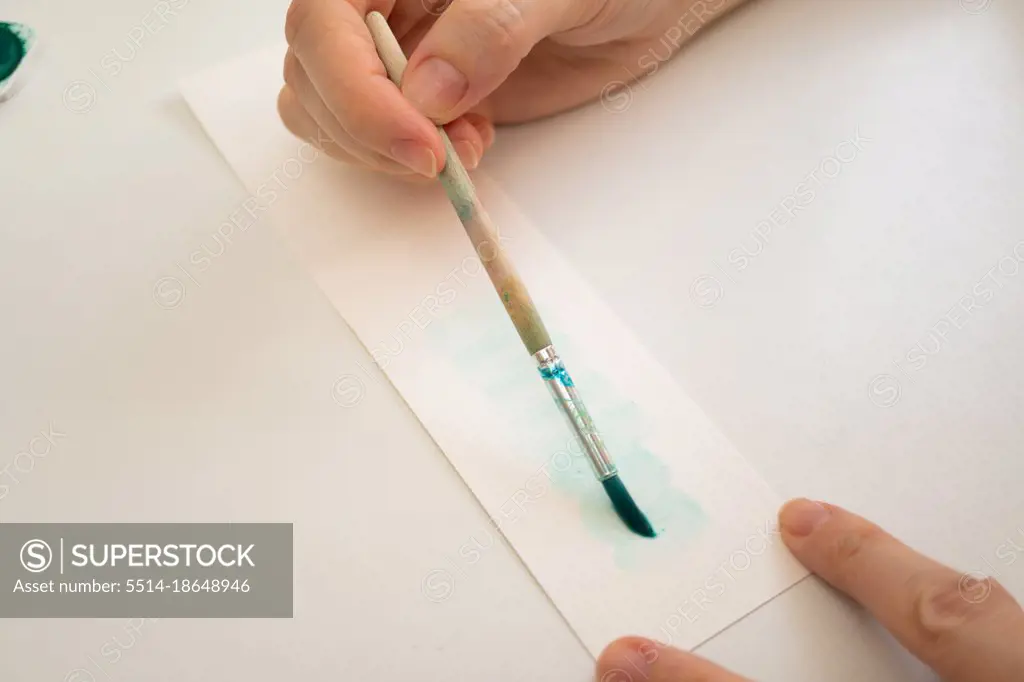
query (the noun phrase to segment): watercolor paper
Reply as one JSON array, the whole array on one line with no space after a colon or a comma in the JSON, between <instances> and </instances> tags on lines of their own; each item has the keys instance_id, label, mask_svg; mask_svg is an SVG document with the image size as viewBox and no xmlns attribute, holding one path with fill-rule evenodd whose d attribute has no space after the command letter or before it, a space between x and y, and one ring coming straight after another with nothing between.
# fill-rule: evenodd
<instances>
[{"instance_id":1,"label":"watercolor paper","mask_svg":"<svg viewBox=\"0 0 1024 682\"><path fill-rule=\"evenodd\" d=\"M284 47L276 47L202 73L183 85L183 93L202 124L251 194L218 230L225 239L235 238L259 220L279 227L319 284L477 498L579 638L594 656L615 637L634 633L692 649L807 575L783 547L774 522L780 501L629 330L486 177L474 176L482 201L500 228L503 243L520 271L629 488L659 534L654 540L635 536L618 520L519 340L440 186L417 188L338 164L288 133L275 113ZM490 527L454 550L469 564L497 531ZM352 384L372 382L376 373L353 367Z\"/></svg>"}]
</instances>

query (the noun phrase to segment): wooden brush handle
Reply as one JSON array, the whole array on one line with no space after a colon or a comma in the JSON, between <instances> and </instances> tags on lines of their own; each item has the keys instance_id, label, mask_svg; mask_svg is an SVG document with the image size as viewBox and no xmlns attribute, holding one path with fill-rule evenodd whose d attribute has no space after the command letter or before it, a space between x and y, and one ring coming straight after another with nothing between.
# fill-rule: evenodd
<instances>
[{"instance_id":1,"label":"wooden brush handle","mask_svg":"<svg viewBox=\"0 0 1024 682\"><path fill-rule=\"evenodd\" d=\"M501 246L498 232L481 204L466 170L443 128L438 126L446 152L446 160L440 178L448 196L522 341L531 355L551 345L550 337L524 285ZM407 59L383 15L378 12L370 12L366 18L366 22L391 81L399 87L407 64Z\"/></svg>"}]
</instances>

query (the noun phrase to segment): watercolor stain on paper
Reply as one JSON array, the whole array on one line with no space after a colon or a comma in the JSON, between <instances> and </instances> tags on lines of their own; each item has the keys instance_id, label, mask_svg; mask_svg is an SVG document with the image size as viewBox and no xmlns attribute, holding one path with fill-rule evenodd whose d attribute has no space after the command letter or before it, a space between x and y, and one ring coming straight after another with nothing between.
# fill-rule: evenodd
<instances>
[{"instance_id":1,"label":"watercolor stain on paper","mask_svg":"<svg viewBox=\"0 0 1024 682\"><path fill-rule=\"evenodd\" d=\"M573 451L573 467L556 467L552 474L552 486L578 499L583 524L591 535L611 547L616 565L623 570L629 570L649 561L652 556L663 555L667 556L677 555L678 549L687 545L705 528L709 519L700 504L688 494L674 485L669 468L645 441L645 415L636 403L628 399L616 398L610 387L596 372L585 372L586 376L578 383L588 386L593 397L591 413L618 468L620 477L656 532L656 538L641 538L625 527L612 508L601 486L596 482L588 461L580 455L578 445Z\"/></svg>"},{"instance_id":2,"label":"watercolor stain on paper","mask_svg":"<svg viewBox=\"0 0 1024 682\"><path fill-rule=\"evenodd\" d=\"M529 427L516 430L516 438L528 452L523 456L545 460L552 490L577 501L581 519L588 533L611 548L617 566L625 571L650 561L652 555L674 555L707 526L707 514L695 499L673 484L670 470L643 438L650 431L644 411L635 401L621 395L605 373L581 360L585 355L576 351L581 341L564 332L555 335L560 353L619 470L622 481L654 527L657 538L640 538L627 529L617 515L548 393L532 359L528 355L497 300L466 306L458 315L428 329L437 350L456 358L460 372L465 372L508 422Z\"/></svg>"}]
</instances>

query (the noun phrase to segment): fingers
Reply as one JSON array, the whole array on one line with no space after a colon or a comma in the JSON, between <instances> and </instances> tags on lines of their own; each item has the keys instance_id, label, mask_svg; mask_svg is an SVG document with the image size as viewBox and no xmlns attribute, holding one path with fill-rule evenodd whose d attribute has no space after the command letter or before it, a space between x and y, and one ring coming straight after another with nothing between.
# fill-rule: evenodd
<instances>
[{"instance_id":1,"label":"fingers","mask_svg":"<svg viewBox=\"0 0 1024 682\"><path fill-rule=\"evenodd\" d=\"M326 139L334 143L327 151L333 158L398 175L414 174L433 179L444 165L444 149L435 125L415 109L388 78L364 21L365 13L383 3L369 0L293 0L286 24L289 47L284 66L285 87L279 98L279 113L291 133L308 138L315 133L321 144ZM480 114L467 113L450 121L445 129L465 166L473 170L495 138L493 124ZM422 13L399 9L395 13L399 21L414 20Z\"/></svg>"},{"instance_id":2,"label":"fingers","mask_svg":"<svg viewBox=\"0 0 1024 682\"><path fill-rule=\"evenodd\" d=\"M367 2L363 0L293 0L286 23L286 35L296 63L285 72L294 80L290 83L311 116L352 155L371 163L385 159L428 177L434 177L443 165L444 149L435 126L415 110L388 78L364 21Z\"/></svg>"},{"instance_id":3,"label":"fingers","mask_svg":"<svg viewBox=\"0 0 1024 682\"><path fill-rule=\"evenodd\" d=\"M336 159L350 163L359 163L359 161L332 141L330 137L304 109L295 92L290 86L285 85L279 93L278 102L278 109L279 115L286 128L294 135L299 138L308 141L319 149Z\"/></svg>"},{"instance_id":4,"label":"fingers","mask_svg":"<svg viewBox=\"0 0 1024 682\"><path fill-rule=\"evenodd\" d=\"M286 53L284 68L284 79L286 84L294 93L305 113L316 122L319 128L324 131L335 144L356 160L373 168L399 174L405 174L417 170L367 147L348 132L335 115L326 105L291 48ZM430 175L423 169L419 169L422 175Z\"/></svg>"},{"instance_id":5,"label":"fingers","mask_svg":"<svg viewBox=\"0 0 1024 682\"><path fill-rule=\"evenodd\" d=\"M750 682L745 678L741 677L697 656L641 638L627 637L612 642L601 654L597 663L596 682Z\"/></svg>"},{"instance_id":6,"label":"fingers","mask_svg":"<svg viewBox=\"0 0 1024 682\"><path fill-rule=\"evenodd\" d=\"M427 183L429 179L399 166L382 166L378 164L367 164L364 159L354 156L332 138L305 109L291 86L285 85L280 92L278 100L279 115L287 129L294 135L309 142L332 158L354 165L362 165L394 174L398 177L416 184ZM494 139L493 125L482 117L469 114L448 125L447 131L465 166L471 169L476 167L483 152L490 147Z\"/></svg>"},{"instance_id":7,"label":"fingers","mask_svg":"<svg viewBox=\"0 0 1024 682\"><path fill-rule=\"evenodd\" d=\"M519 64L536 43L549 35L565 28L573 2L569 0L453 0L419 44L411 56L402 83L402 91L413 105L428 118L440 122L449 122L472 108L498 87Z\"/></svg>"},{"instance_id":8,"label":"fingers","mask_svg":"<svg viewBox=\"0 0 1024 682\"><path fill-rule=\"evenodd\" d=\"M478 166L483 154L493 141L494 137L494 129L492 124L481 116L473 114L467 114L445 126L445 130L452 142L460 159L467 168L472 170Z\"/></svg>"},{"instance_id":9,"label":"fingers","mask_svg":"<svg viewBox=\"0 0 1024 682\"><path fill-rule=\"evenodd\" d=\"M866 520L833 505L794 499L779 512L783 539L796 558L813 572L866 607L906 648L934 669L945 680L951 682L1019 680L1020 671L1024 669L1024 613L1009 593L992 580L982 585L914 551Z\"/></svg>"},{"instance_id":10,"label":"fingers","mask_svg":"<svg viewBox=\"0 0 1024 682\"><path fill-rule=\"evenodd\" d=\"M292 134L309 142L317 148L333 158L351 165L367 166L362 160L353 156L335 142L303 108L292 88L286 85L281 90L278 100L278 110L283 122ZM429 179L405 169L394 172L395 177L414 184L425 184L431 182ZM370 166L375 170L389 170L374 166Z\"/></svg>"}]
</instances>

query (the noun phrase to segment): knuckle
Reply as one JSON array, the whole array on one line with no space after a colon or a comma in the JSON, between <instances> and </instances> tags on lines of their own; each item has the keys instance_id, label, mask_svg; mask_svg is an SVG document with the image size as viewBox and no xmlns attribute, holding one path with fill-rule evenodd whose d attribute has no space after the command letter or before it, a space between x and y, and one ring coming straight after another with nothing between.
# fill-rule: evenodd
<instances>
[{"instance_id":1,"label":"knuckle","mask_svg":"<svg viewBox=\"0 0 1024 682\"><path fill-rule=\"evenodd\" d=\"M881 529L873 525L867 524L853 529L837 537L826 549L826 562L838 570L843 571L856 564L864 552L883 538L886 534Z\"/></svg>"},{"instance_id":2,"label":"knuckle","mask_svg":"<svg viewBox=\"0 0 1024 682\"><path fill-rule=\"evenodd\" d=\"M908 582L908 588L913 597L913 612L914 624L923 639L939 647L962 636L963 631L979 620L994 618L1017 612L1020 608L1008 590L993 578L985 578L980 582L982 590L965 592L965 577L945 569L916 574Z\"/></svg>"},{"instance_id":3,"label":"knuckle","mask_svg":"<svg viewBox=\"0 0 1024 682\"><path fill-rule=\"evenodd\" d=\"M501 49L523 47L526 27L523 15L516 0L490 0L478 5L478 16L480 29L489 43Z\"/></svg>"},{"instance_id":4,"label":"knuckle","mask_svg":"<svg viewBox=\"0 0 1024 682\"><path fill-rule=\"evenodd\" d=\"M423 7L430 15L440 15L450 6L453 0L422 0Z\"/></svg>"},{"instance_id":5,"label":"knuckle","mask_svg":"<svg viewBox=\"0 0 1024 682\"><path fill-rule=\"evenodd\" d=\"M946 571L918 573L908 580L908 588L913 597L913 609L914 625L925 640L937 644L950 636L954 636L978 609L969 601L963 598L959 576Z\"/></svg>"}]
</instances>

